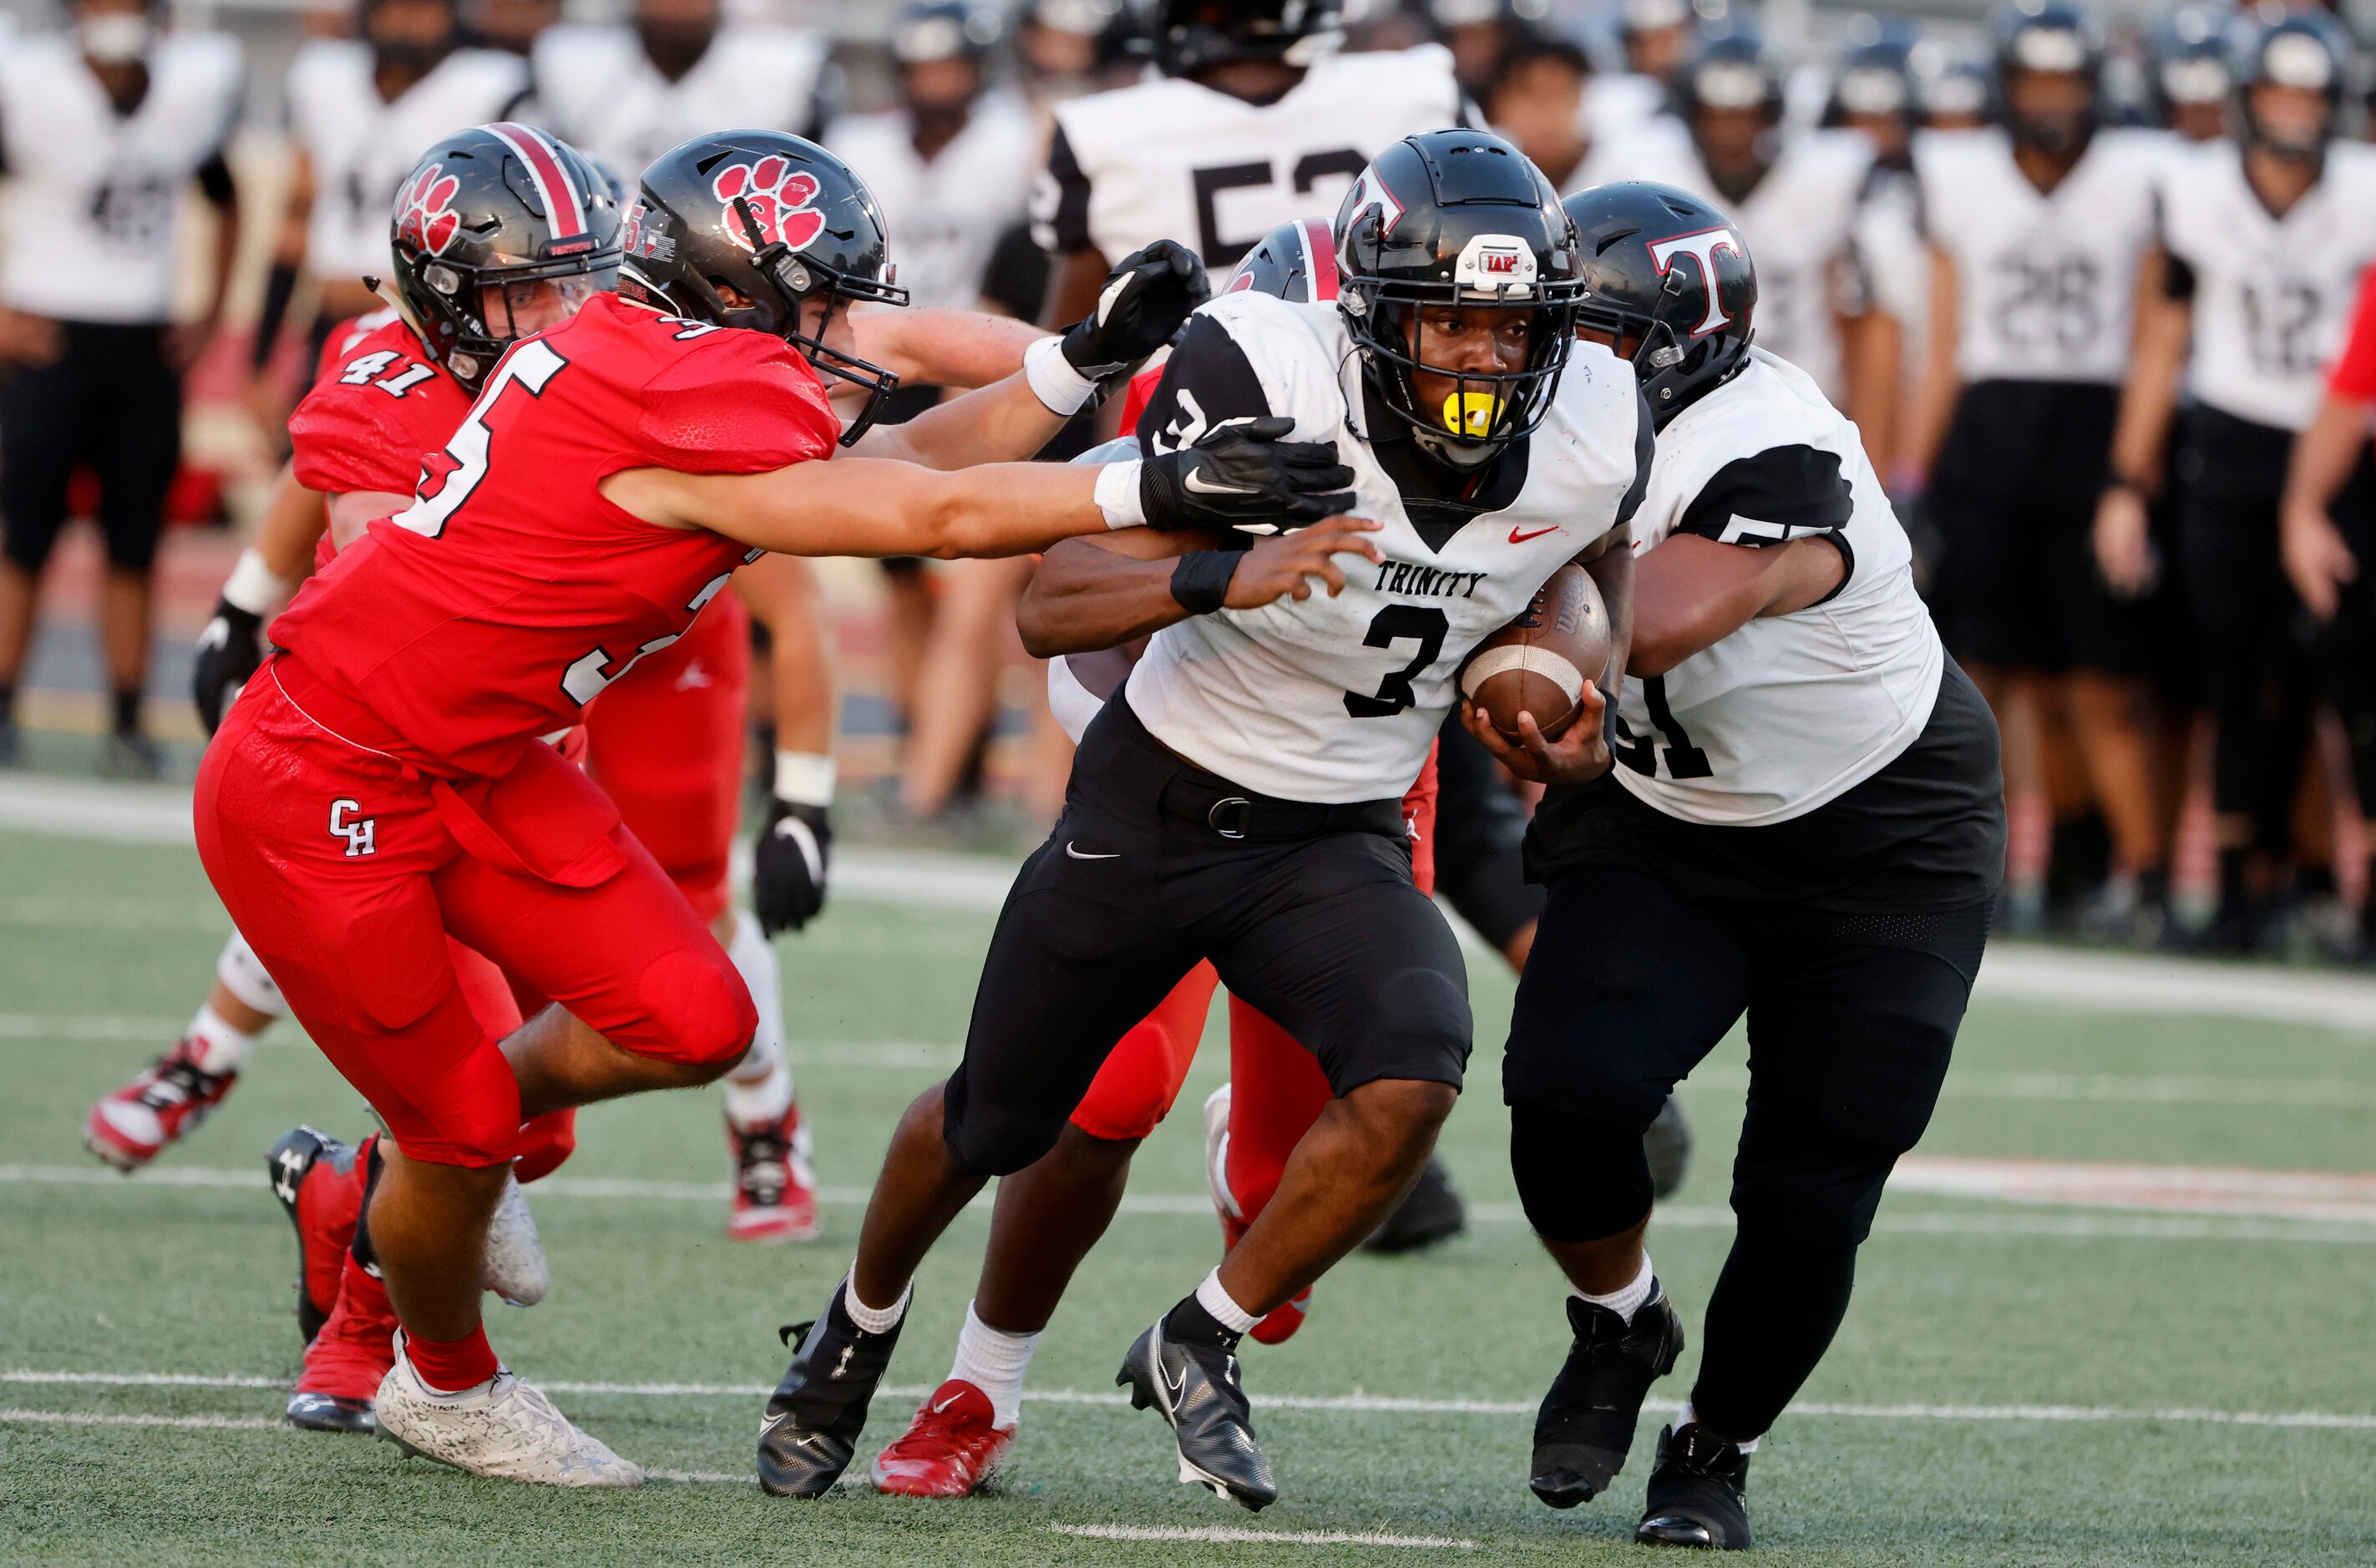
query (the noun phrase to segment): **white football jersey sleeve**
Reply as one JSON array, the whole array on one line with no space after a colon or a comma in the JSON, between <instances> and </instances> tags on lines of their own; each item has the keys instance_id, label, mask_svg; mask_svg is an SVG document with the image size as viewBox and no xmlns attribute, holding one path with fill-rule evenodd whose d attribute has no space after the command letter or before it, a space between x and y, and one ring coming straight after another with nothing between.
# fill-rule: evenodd
<instances>
[{"instance_id":1,"label":"white football jersey sleeve","mask_svg":"<svg viewBox=\"0 0 2376 1568\"><path fill-rule=\"evenodd\" d=\"M2075 165L2051 190L2042 192L2020 171L2005 132L1993 128L1921 134L1914 150L1927 237L1947 254L1957 275L1956 365L1964 381L2005 380L2118 384L2125 375L2131 347L2139 263L2155 234L2155 193L2176 142L2167 132L2113 127L2098 130Z\"/></svg>"},{"instance_id":2,"label":"white football jersey sleeve","mask_svg":"<svg viewBox=\"0 0 2376 1568\"><path fill-rule=\"evenodd\" d=\"M1943 671L1943 649L1913 582L1909 543L1864 455L1855 425L1836 411L1800 369L1756 349L1744 371L1677 414L1659 434L1645 494L1633 522L1637 557L1680 531L1752 548L1826 533L1847 546L1850 574L1832 599L1794 614L1754 620L1658 677L1627 680L1620 705L1619 783L1669 817L1710 825L1753 826L1802 816L1879 771L1913 742L1929 719Z\"/></svg>"},{"instance_id":3,"label":"white football jersey sleeve","mask_svg":"<svg viewBox=\"0 0 2376 1568\"><path fill-rule=\"evenodd\" d=\"M2339 141L2330 147L2320 180L2281 217L2273 216L2245 178L2239 148L2229 140L2180 148L2168 161L2159 194L2162 243L2192 281L2193 329L2187 384L2190 394L2207 406L2251 422L2295 431L2307 427L2322 400L2324 368L2342 346L2360 275L2376 256L2376 146Z\"/></svg>"},{"instance_id":4,"label":"white football jersey sleeve","mask_svg":"<svg viewBox=\"0 0 2376 1568\"><path fill-rule=\"evenodd\" d=\"M149 91L131 115L118 115L76 45L62 34L15 41L0 53L0 147L6 149L7 179L0 194L0 295L11 308L54 318L105 323L161 323L172 319L178 236L194 174L221 152L239 113L244 62L238 42L227 33L172 31L160 38L148 62Z\"/></svg>"},{"instance_id":5,"label":"white football jersey sleeve","mask_svg":"<svg viewBox=\"0 0 2376 1568\"><path fill-rule=\"evenodd\" d=\"M316 40L301 46L291 66L286 85L291 133L311 165L315 190L307 233L307 268L316 278L348 279L385 275L389 266L391 209L398 186L434 143L456 131L503 118L527 89L525 65L515 56L488 50L458 49L394 101L383 99L374 82L370 47L353 40Z\"/></svg>"},{"instance_id":6,"label":"white football jersey sleeve","mask_svg":"<svg viewBox=\"0 0 2376 1568\"><path fill-rule=\"evenodd\" d=\"M1384 414L1374 429L1360 360L1334 303L1295 304L1250 291L1223 295L1199 311L1139 422L1140 438L1155 452L1176 450L1221 422L1276 414L1296 421L1289 439L1331 442L1356 474L1354 515L1379 520L1383 564L1354 561L1343 593L1195 616L1157 633L1125 688L1133 708L1153 735L1189 762L1257 792L1289 800L1337 803L1396 798L1413 783L1455 699L1456 671L1479 640L1516 617L1550 575L1620 523L1638 499L1637 479L1648 460L1648 420L1633 370L1598 345L1577 344L1543 425L1504 455L1472 504L1408 502L1381 465L1372 441L1408 441L1405 426Z\"/></svg>"},{"instance_id":7,"label":"white football jersey sleeve","mask_svg":"<svg viewBox=\"0 0 2376 1568\"><path fill-rule=\"evenodd\" d=\"M1173 239L1195 248L1209 268L1232 266L1272 228L1307 216L1332 216L1354 180L1381 151L1407 136L1464 125L1465 109L1448 51L1432 43L1406 51L1325 55L1313 65L1301 84L1269 104L1254 105L1183 78L1165 77L1057 104L1054 140L1033 197L1034 237L1043 249L1060 255L1092 247L1112 263L1156 240Z\"/></svg>"},{"instance_id":8,"label":"white football jersey sleeve","mask_svg":"<svg viewBox=\"0 0 2376 1568\"><path fill-rule=\"evenodd\" d=\"M885 218L898 284L909 291L913 305L976 306L983 279L998 239L1026 216L1039 148L1039 131L1028 106L1010 91L993 91L977 101L962 131L928 163L915 151L910 117L899 110L847 117L827 127L824 144L851 166L876 198Z\"/></svg>"},{"instance_id":9,"label":"white football jersey sleeve","mask_svg":"<svg viewBox=\"0 0 2376 1568\"><path fill-rule=\"evenodd\" d=\"M534 94L548 129L609 166L633 189L646 168L662 154L694 137L726 128L759 128L814 136L828 55L825 40L803 30L757 24L724 26L692 68L673 82L655 67L631 28L569 24L549 28L538 37L532 54Z\"/></svg>"}]
</instances>

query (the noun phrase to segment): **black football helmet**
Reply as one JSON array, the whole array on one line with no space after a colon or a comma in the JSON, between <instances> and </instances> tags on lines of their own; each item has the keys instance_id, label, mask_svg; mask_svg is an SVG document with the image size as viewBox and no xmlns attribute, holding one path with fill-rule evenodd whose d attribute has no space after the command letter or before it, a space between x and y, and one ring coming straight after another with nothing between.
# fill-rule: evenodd
<instances>
[{"instance_id":1,"label":"black football helmet","mask_svg":"<svg viewBox=\"0 0 2376 1568\"><path fill-rule=\"evenodd\" d=\"M866 389L869 400L840 438L844 446L853 444L880 414L898 382L894 373L830 347L801 328L802 302L821 297L827 315L857 300L905 306L909 294L895 285L884 218L868 188L840 158L802 138L770 129L715 133L693 138L660 157L643 174L641 190L625 220L619 288L623 296L686 319L767 332L797 347L820 374Z\"/></svg>"},{"instance_id":2,"label":"black football helmet","mask_svg":"<svg viewBox=\"0 0 2376 1568\"><path fill-rule=\"evenodd\" d=\"M1229 61L1268 58L1301 66L1342 43L1342 0L1138 0L1144 35L1149 41L1158 65L1167 76L1183 76Z\"/></svg>"},{"instance_id":3,"label":"black football helmet","mask_svg":"<svg viewBox=\"0 0 2376 1568\"><path fill-rule=\"evenodd\" d=\"M2154 122L2167 126L2174 108L2186 105L2225 104L2234 89L2233 64L2228 13L2208 4L2192 3L2178 6L2160 19L2148 39L2147 95Z\"/></svg>"},{"instance_id":4,"label":"black football helmet","mask_svg":"<svg viewBox=\"0 0 2376 1568\"><path fill-rule=\"evenodd\" d=\"M1547 412L1571 350L1578 285L1574 231L1546 178L1509 143L1487 133L1445 129L1407 137L1379 155L1348 194L1334 225L1340 279L1338 306L1380 401L1411 427L1423 451L1455 468L1479 467L1538 426ZM1525 368L1512 372L1455 371L1429 362L1420 312L1431 304L1522 311L1532 318ZM1455 387L1440 410L1420 408L1413 376L1418 371L1445 376Z\"/></svg>"},{"instance_id":5,"label":"black football helmet","mask_svg":"<svg viewBox=\"0 0 2376 1568\"><path fill-rule=\"evenodd\" d=\"M1853 117L1892 116L1910 126L1917 112L1916 86L1910 61L1911 40L1902 35L1888 35L1854 44L1839 58L1822 123L1835 126Z\"/></svg>"},{"instance_id":6,"label":"black football helmet","mask_svg":"<svg viewBox=\"0 0 2376 1568\"><path fill-rule=\"evenodd\" d=\"M1785 107L1783 72L1779 62L1766 51L1761 34L1746 24L1737 23L1703 34L1671 84L1677 114L1687 122L1701 110L1758 110L1778 125Z\"/></svg>"},{"instance_id":7,"label":"black football helmet","mask_svg":"<svg viewBox=\"0 0 2376 1568\"><path fill-rule=\"evenodd\" d=\"M984 64L1004 30L1002 13L976 0L910 0L894 21L889 42L894 64L902 66L959 57Z\"/></svg>"},{"instance_id":8,"label":"black football helmet","mask_svg":"<svg viewBox=\"0 0 2376 1568\"><path fill-rule=\"evenodd\" d=\"M2014 140L2049 154L2069 154L2084 145L2102 119L2101 91L2106 46L2103 29L2093 14L2073 0L2019 0L1999 11L1992 26L1993 53L1997 76L1997 96L2005 127ZM2094 90L2088 107L2074 120L2044 120L2023 114L2005 88L2014 76L2026 73L2067 74L2083 77Z\"/></svg>"},{"instance_id":9,"label":"black football helmet","mask_svg":"<svg viewBox=\"0 0 2376 1568\"><path fill-rule=\"evenodd\" d=\"M511 343L549 322L514 319L528 309L532 284L557 281L570 308L613 286L620 261L621 208L608 183L591 162L569 145L527 125L498 123L460 131L432 147L398 187L390 218L393 283L430 356L474 390Z\"/></svg>"},{"instance_id":10,"label":"black football helmet","mask_svg":"<svg viewBox=\"0 0 2376 1568\"><path fill-rule=\"evenodd\" d=\"M2349 89L2353 44L2340 24L2324 12L2307 11L2289 14L2264 25L2244 27L2239 39L2234 71L2239 115L2247 141L2279 156L2303 160L2319 160L2339 131L2344 103ZM2286 137L2266 125L2253 109L2253 90L2263 85L2312 89L2323 95L2327 108L2314 135L2306 140Z\"/></svg>"},{"instance_id":11,"label":"black football helmet","mask_svg":"<svg viewBox=\"0 0 2376 1568\"><path fill-rule=\"evenodd\" d=\"M1338 299L1338 266L1331 227L1319 219L1306 219L1278 226L1263 237L1242 259L1221 292L1255 291L1295 303L1326 302Z\"/></svg>"},{"instance_id":12,"label":"black football helmet","mask_svg":"<svg viewBox=\"0 0 2376 1568\"><path fill-rule=\"evenodd\" d=\"M1942 122L1982 121L1993 116L1996 83L1993 64L1976 52L1949 49L1927 38L1917 43L1909 54L1920 121L1934 127Z\"/></svg>"},{"instance_id":13,"label":"black football helmet","mask_svg":"<svg viewBox=\"0 0 2376 1568\"><path fill-rule=\"evenodd\" d=\"M1656 428L1740 370L1751 346L1758 289L1754 265L1745 242L1727 217L1709 204L1677 188L1646 182L1604 184L1570 196L1562 204L1578 233L1585 296L1576 313L1578 326L1612 333L1618 353L1628 355L1646 393Z\"/></svg>"}]
</instances>

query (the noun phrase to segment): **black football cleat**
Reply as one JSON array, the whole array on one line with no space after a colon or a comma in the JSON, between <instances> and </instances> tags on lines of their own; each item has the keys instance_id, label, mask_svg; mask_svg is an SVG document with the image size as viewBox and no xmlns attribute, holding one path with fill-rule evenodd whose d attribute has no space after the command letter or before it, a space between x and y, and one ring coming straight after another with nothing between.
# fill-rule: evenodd
<instances>
[{"instance_id":1,"label":"black football cleat","mask_svg":"<svg viewBox=\"0 0 2376 1568\"><path fill-rule=\"evenodd\" d=\"M1599 1494L1623 1466L1650 1384L1671 1370L1686 1343L1682 1324L1655 1278L1651 1298L1637 1310L1630 1326L1612 1311L1568 1295L1566 1311L1574 1335L1570 1354L1540 1405L1536 1428L1528 1487L1546 1505L1570 1509Z\"/></svg>"},{"instance_id":2,"label":"black football cleat","mask_svg":"<svg viewBox=\"0 0 2376 1568\"><path fill-rule=\"evenodd\" d=\"M320 1167L326 1175L351 1180L357 1150L332 1135L302 1124L280 1135L267 1155L267 1179L274 1194L295 1230L298 1246L295 1312L303 1337L309 1346L319 1332L336 1301L348 1242L351 1238L360 1202L357 1192L308 1191L309 1180ZM340 1426L315 1430L366 1430Z\"/></svg>"},{"instance_id":3,"label":"black football cleat","mask_svg":"<svg viewBox=\"0 0 2376 1568\"><path fill-rule=\"evenodd\" d=\"M1255 1440L1247 1399L1239 1384L1237 1360L1232 1352L1215 1346L1189 1344L1170 1337L1160 1319L1134 1342L1114 1381L1130 1390L1134 1408L1154 1408L1174 1430L1182 1482L1201 1484L1256 1513L1277 1500L1277 1490L1269 1463Z\"/></svg>"},{"instance_id":4,"label":"black football cleat","mask_svg":"<svg viewBox=\"0 0 2376 1568\"><path fill-rule=\"evenodd\" d=\"M368 1436L377 1433L376 1408L372 1400L299 1391L290 1396L285 1415L290 1425L305 1431Z\"/></svg>"},{"instance_id":5,"label":"black football cleat","mask_svg":"<svg viewBox=\"0 0 2376 1568\"><path fill-rule=\"evenodd\" d=\"M833 1487L849 1465L873 1397L885 1372L902 1324L881 1335L865 1332L853 1322L844 1305L847 1280L836 1288L823 1318L784 1330L786 1340L797 1339L797 1352L765 1410L756 1459L760 1484L769 1494L802 1498L821 1497Z\"/></svg>"},{"instance_id":6,"label":"black football cleat","mask_svg":"<svg viewBox=\"0 0 2376 1568\"><path fill-rule=\"evenodd\" d=\"M1363 1244L1363 1250L1373 1253L1391 1254L1422 1249L1453 1238L1466 1228L1465 1206L1442 1162L1431 1156L1413 1186L1397 1206Z\"/></svg>"},{"instance_id":7,"label":"black football cleat","mask_svg":"<svg viewBox=\"0 0 2376 1568\"><path fill-rule=\"evenodd\" d=\"M1657 1466L1647 1484L1645 1514L1634 1538L1640 1544L1715 1550L1744 1550L1752 1545L1745 1503L1745 1477L1751 1457L1730 1441L1694 1423L1680 1430L1661 1429Z\"/></svg>"}]
</instances>

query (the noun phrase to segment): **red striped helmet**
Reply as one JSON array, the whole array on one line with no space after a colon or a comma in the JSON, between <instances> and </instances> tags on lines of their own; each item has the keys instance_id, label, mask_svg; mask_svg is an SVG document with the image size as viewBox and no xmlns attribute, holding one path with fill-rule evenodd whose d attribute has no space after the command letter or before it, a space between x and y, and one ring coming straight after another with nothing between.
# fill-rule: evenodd
<instances>
[{"instance_id":1,"label":"red striped helmet","mask_svg":"<svg viewBox=\"0 0 2376 1568\"><path fill-rule=\"evenodd\" d=\"M1263 237L1241 260L1222 292L1259 291L1294 303L1330 302L1337 298L1338 266L1331 226L1325 219L1309 218L1280 225Z\"/></svg>"},{"instance_id":2,"label":"red striped helmet","mask_svg":"<svg viewBox=\"0 0 2376 1568\"><path fill-rule=\"evenodd\" d=\"M473 127L441 140L422 157L397 191L390 220L394 282L429 355L466 386L476 387L512 342L567 317L588 297L613 287L620 260L620 206L610 182L577 149L542 131L513 122Z\"/></svg>"}]
</instances>

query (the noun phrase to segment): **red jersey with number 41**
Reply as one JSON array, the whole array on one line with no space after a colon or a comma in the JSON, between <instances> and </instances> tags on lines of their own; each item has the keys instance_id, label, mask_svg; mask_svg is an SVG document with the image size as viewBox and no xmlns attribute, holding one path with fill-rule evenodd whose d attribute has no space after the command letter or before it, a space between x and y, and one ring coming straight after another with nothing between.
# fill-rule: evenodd
<instances>
[{"instance_id":1,"label":"red jersey with number 41","mask_svg":"<svg viewBox=\"0 0 2376 1568\"><path fill-rule=\"evenodd\" d=\"M509 350L458 426L431 443L410 508L380 521L311 581L273 625L272 637L314 673L348 690L401 739L395 754L434 773L499 776L538 736L579 721L583 708L642 657L672 644L753 552L714 532L658 528L609 503L598 488L607 475L644 466L696 473L754 473L832 456L840 426L812 368L784 342L763 333L680 321L604 294L566 323Z\"/></svg>"},{"instance_id":2,"label":"red jersey with number 41","mask_svg":"<svg viewBox=\"0 0 2376 1568\"><path fill-rule=\"evenodd\" d=\"M325 347L315 383L289 421L295 476L307 489L327 495L368 493L410 493L421 476L422 455L441 450L470 409L471 395L448 374L430 361L412 328L391 309L344 325ZM327 530L316 546L315 570L324 570L337 552Z\"/></svg>"}]
</instances>

